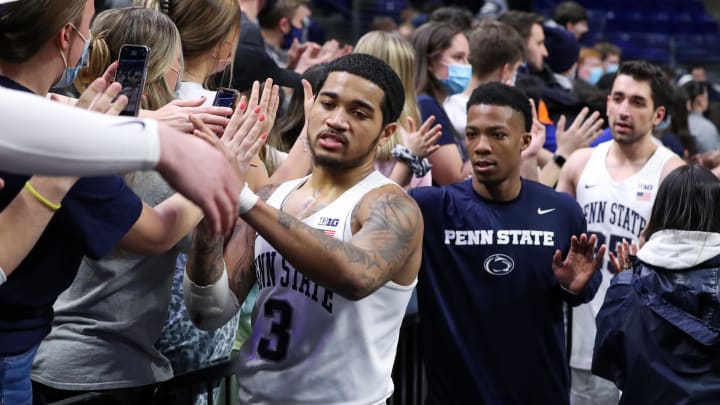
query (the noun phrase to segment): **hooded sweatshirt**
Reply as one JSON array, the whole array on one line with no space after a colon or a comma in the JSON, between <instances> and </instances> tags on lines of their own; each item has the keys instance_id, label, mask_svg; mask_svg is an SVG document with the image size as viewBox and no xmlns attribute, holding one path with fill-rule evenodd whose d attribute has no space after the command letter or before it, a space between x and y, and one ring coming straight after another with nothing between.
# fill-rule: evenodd
<instances>
[{"instance_id":1,"label":"hooded sweatshirt","mask_svg":"<svg viewBox=\"0 0 720 405\"><path fill-rule=\"evenodd\" d=\"M597 329L592 368L592 373L613 381L623 392L620 404L720 404L720 234L694 231L664 230L656 232L639 252L632 271L622 272L614 277L603 305L597 316Z\"/></svg>"}]
</instances>

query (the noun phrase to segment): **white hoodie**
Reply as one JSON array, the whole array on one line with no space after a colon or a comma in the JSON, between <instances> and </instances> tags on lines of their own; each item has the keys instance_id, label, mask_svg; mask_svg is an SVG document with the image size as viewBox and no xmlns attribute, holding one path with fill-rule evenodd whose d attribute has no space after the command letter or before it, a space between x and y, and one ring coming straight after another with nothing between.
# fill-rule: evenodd
<instances>
[{"instance_id":1,"label":"white hoodie","mask_svg":"<svg viewBox=\"0 0 720 405\"><path fill-rule=\"evenodd\" d=\"M649 240L638 252L637 257L642 261L650 265L670 270L686 270L719 255L720 255L720 233L678 230L662 230L654 233Z\"/></svg>"}]
</instances>

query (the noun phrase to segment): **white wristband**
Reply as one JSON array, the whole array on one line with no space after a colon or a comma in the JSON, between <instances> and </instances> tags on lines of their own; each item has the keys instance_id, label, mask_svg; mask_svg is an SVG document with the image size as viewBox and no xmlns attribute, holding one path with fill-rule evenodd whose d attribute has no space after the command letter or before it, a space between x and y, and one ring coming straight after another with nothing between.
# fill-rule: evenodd
<instances>
[{"instance_id":1,"label":"white wristband","mask_svg":"<svg viewBox=\"0 0 720 405\"><path fill-rule=\"evenodd\" d=\"M6 282L7 278L1 266L0 269L0 285L4 284Z\"/></svg>"},{"instance_id":2,"label":"white wristband","mask_svg":"<svg viewBox=\"0 0 720 405\"><path fill-rule=\"evenodd\" d=\"M188 313L193 323L199 328L203 330L214 330L224 325L239 311L241 307L234 293L230 290L228 277L224 262L224 266L221 278L211 285L201 286L194 283L185 271L183 280L184 300Z\"/></svg>"},{"instance_id":3,"label":"white wristband","mask_svg":"<svg viewBox=\"0 0 720 405\"><path fill-rule=\"evenodd\" d=\"M239 215L244 215L249 211L256 205L259 198L248 186L246 182L239 196Z\"/></svg>"}]
</instances>

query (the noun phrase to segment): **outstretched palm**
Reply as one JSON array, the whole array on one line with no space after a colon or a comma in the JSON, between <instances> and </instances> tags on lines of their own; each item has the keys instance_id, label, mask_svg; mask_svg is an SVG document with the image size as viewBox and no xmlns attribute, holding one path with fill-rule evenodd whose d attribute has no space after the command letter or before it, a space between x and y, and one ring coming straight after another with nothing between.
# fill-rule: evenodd
<instances>
[{"instance_id":1,"label":"outstretched palm","mask_svg":"<svg viewBox=\"0 0 720 405\"><path fill-rule=\"evenodd\" d=\"M595 255L594 250L598 238L593 234L589 239L586 234L582 234L580 237L572 236L570 250L564 261L562 259L562 252L557 249L554 255L552 266L554 274L562 286L573 293L577 293L581 292L588 282L604 257L606 246L602 244Z\"/></svg>"}]
</instances>

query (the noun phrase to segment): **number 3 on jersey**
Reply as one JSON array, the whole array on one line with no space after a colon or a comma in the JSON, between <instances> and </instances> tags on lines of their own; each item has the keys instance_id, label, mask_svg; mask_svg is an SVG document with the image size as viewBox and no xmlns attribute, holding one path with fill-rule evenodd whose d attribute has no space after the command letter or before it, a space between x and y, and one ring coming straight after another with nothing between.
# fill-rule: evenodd
<instances>
[{"instance_id":1,"label":"number 3 on jersey","mask_svg":"<svg viewBox=\"0 0 720 405\"><path fill-rule=\"evenodd\" d=\"M290 338L290 330L292 323L292 308L287 301L274 299L270 299L265 303L263 311L266 318L273 319L268 336L260 339L258 344L257 353L264 359L276 362L282 361L286 357ZM276 320L276 313L280 319Z\"/></svg>"}]
</instances>

